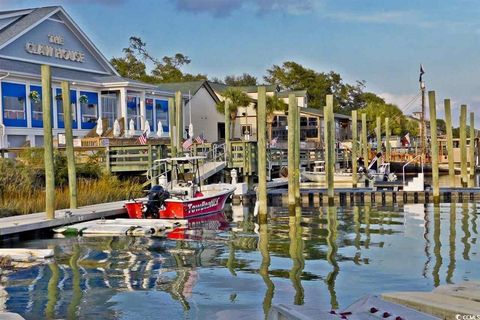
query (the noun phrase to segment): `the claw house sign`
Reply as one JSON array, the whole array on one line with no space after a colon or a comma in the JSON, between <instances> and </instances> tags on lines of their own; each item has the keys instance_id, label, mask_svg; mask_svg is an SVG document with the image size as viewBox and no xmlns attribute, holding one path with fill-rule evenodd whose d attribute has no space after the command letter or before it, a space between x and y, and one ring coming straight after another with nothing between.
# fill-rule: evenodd
<instances>
[{"instance_id":1,"label":"the claw house sign","mask_svg":"<svg viewBox=\"0 0 480 320\"><path fill-rule=\"evenodd\" d=\"M60 46L64 46L64 39L62 36L54 35L48 35L48 40L50 44L39 44L28 42L25 44L25 48L28 53L38 55L57 58L58 59L71 61L81 63L85 62L85 54L81 52L73 50L66 49Z\"/></svg>"}]
</instances>

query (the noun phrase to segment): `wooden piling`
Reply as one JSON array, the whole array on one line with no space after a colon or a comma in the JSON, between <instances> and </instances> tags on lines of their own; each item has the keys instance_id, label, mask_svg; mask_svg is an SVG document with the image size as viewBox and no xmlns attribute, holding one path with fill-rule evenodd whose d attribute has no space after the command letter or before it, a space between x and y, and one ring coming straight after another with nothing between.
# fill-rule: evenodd
<instances>
[{"instance_id":1,"label":"wooden piling","mask_svg":"<svg viewBox=\"0 0 480 320\"><path fill-rule=\"evenodd\" d=\"M475 172L475 127L474 112L470 112L470 122L469 135L470 139L469 148L469 181L473 184L473 180ZM470 186L473 187L473 185Z\"/></svg>"},{"instance_id":2,"label":"wooden piling","mask_svg":"<svg viewBox=\"0 0 480 320\"><path fill-rule=\"evenodd\" d=\"M257 124L257 142L258 150L257 154L258 160L257 164L258 176L258 186L257 193L258 191L259 211L260 221L262 222L267 220L267 179L266 144L266 130L267 132L266 124L266 86L259 86L258 89Z\"/></svg>"},{"instance_id":3,"label":"wooden piling","mask_svg":"<svg viewBox=\"0 0 480 320\"><path fill-rule=\"evenodd\" d=\"M184 134L183 134L185 129L183 123L183 106L182 95L181 91L177 91L175 94L175 98L176 112L175 111L176 118L176 126L177 130L176 134L177 138L177 153L181 151L182 149L182 141Z\"/></svg>"},{"instance_id":4,"label":"wooden piling","mask_svg":"<svg viewBox=\"0 0 480 320\"><path fill-rule=\"evenodd\" d=\"M294 145L295 149L294 158L295 172L295 198L297 206L301 205L300 204L300 148L300 112L298 106L297 100L294 95L294 100L295 106L294 110L295 114L295 122L294 120L295 127L295 138L294 136L295 141Z\"/></svg>"},{"instance_id":5,"label":"wooden piling","mask_svg":"<svg viewBox=\"0 0 480 320\"><path fill-rule=\"evenodd\" d=\"M42 106L43 120L44 142L45 181L46 207L46 213L47 219L55 219L55 189L54 170L53 147L52 121L51 104L51 97L52 93L51 82L51 71L50 66L46 65L41 65L42 89Z\"/></svg>"},{"instance_id":6,"label":"wooden piling","mask_svg":"<svg viewBox=\"0 0 480 320\"><path fill-rule=\"evenodd\" d=\"M433 199L434 203L440 203L439 178L439 153L437 137L437 125L436 110L435 91L429 91L428 94L429 100L430 122L431 144L432 173L433 195Z\"/></svg>"},{"instance_id":7,"label":"wooden piling","mask_svg":"<svg viewBox=\"0 0 480 320\"><path fill-rule=\"evenodd\" d=\"M357 168L358 146L358 135L357 114L357 110L353 110L352 113L352 158L352 178L353 188L357 188L357 178L358 180L357 174L358 168Z\"/></svg>"},{"instance_id":8,"label":"wooden piling","mask_svg":"<svg viewBox=\"0 0 480 320\"><path fill-rule=\"evenodd\" d=\"M77 202L77 190L76 171L74 151L73 143L72 120L72 110L70 98L70 86L68 81L64 81L61 83L62 93L62 99L64 118L65 134L66 146L66 150L68 173L69 188L70 204L70 208L74 209L78 207Z\"/></svg>"},{"instance_id":9,"label":"wooden piling","mask_svg":"<svg viewBox=\"0 0 480 320\"><path fill-rule=\"evenodd\" d=\"M168 103L169 123L169 131L170 141L171 157L176 157L177 153L176 142L176 137L175 130L176 132L175 119L176 119L175 112L175 107L174 98L168 98Z\"/></svg>"},{"instance_id":10,"label":"wooden piling","mask_svg":"<svg viewBox=\"0 0 480 320\"><path fill-rule=\"evenodd\" d=\"M391 153L390 136L389 118L387 116L385 119L385 133L386 141L385 139L386 152L386 156L385 158L386 162L390 162Z\"/></svg>"},{"instance_id":11,"label":"wooden piling","mask_svg":"<svg viewBox=\"0 0 480 320\"><path fill-rule=\"evenodd\" d=\"M296 190L295 183L295 124L295 108L297 108L295 101L295 94L289 94L288 117L287 116L288 128L288 151L287 155L288 159L288 192L288 201L289 209L293 210L295 206L296 202L295 194Z\"/></svg>"},{"instance_id":12,"label":"wooden piling","mask_svg":"<svg viewBox=\"0 0 480 320\"><path fill-rule=\"evenodd\" d=\"M453 141L453 137L451 109L450 99L445 99L444 102L445 111L446 129L446 133L448 161L449 175L450 187L455 187L455 173L454 164Z\"/></svg>"},{"instance_id":13,"label":"wooden piling","mask_svg":"<svg viewBox=\"0 0 480 320\"><path fill-rule=\"evenodd\" d=\"M466 135L466 121L467 105L461 105L460 120L460 124L459 128L460 132L460 149L461 171L461 181L462 187L467 187L468 177L467 166L467 162Z\"/></svg>"},{"instance_id":14,"label":"wooden piling","mask_svg":"<svg viewBox=\"0 0 480 320\"><path fill-rule=\"evenodd\" d=\"M381 117L377 116L376 119L376 128L375 133L376 131L377 146L376 151L377 153L382 152L382 144L381 127Z\"/></svg>"},{"instance_id":15,"label":"wooden piling","mask_svg":"<svg viewBox=\"0 0 480 320\"><path fill-rule=\"evenodd\" d=\"M326 121L326 133L325 137L326 153L325 163L326 167L326 181L327 187L328 205L333 207L334 203L334 173L335 159L334 155L335 149L335 137L334 132L335 128L332 120L333 116L333 95L326 95L326 105L324 113L324 118Z\"/></svg>"},{"instance_id":16,"label":"wooden piling","mask_svg":"<svg viewBox=\"0 0 480 320\"><path fill-rule=\"evenodd\" d=\"M362 113L361 120L362 118L362 149L364 161L365 168L367 168L369 163L369 154L370 152L368 144L367 135L367 128L366 113Z\"/></svg>"},{"instance_id":17,"label":"wooden piling","mask_svg":"<svg viewBox=\"0 0 480 320\"><path fill-rule=\"evenodd\" d=\"M230 104L230 100L226 98L225 103L225 154L227 166L227 167L231 167L231 131Z\"/></svg>"}]
</instances>

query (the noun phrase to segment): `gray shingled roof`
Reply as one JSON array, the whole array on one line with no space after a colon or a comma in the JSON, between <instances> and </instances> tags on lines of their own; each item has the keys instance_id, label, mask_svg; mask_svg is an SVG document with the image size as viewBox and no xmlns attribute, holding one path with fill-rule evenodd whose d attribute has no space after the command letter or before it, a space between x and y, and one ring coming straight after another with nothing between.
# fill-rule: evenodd
<instances>
[{"instance_id":1,"label":"gray shingled roof","mask_svg":"<svg viewBox=\"0 0 480 320\"><path fill-rule=\"evenodd\" d=\"M158 84L158 87L163 90L168 91L180 91L185 94L187 94L190 92L191 95L194 95L203 85L205 81L206 80L201 80L199 81L180 82L170 83L162 83Z\"/></svg>"},{"instance_id":2,"label":"gray shingled roof","mask_svg":"<svg viewBox=\"0 0 480 320\"><path fill-rule=\"evenodd\" d=\"M0 47L10 40L12 38L24 31L40 20L46 17L54 11L59 9L59 6L54 6L50 7L46 7L38 8L34 9L31 13L27 14L16 21L4 29L0 30ZM11 13L8 11L4 11L0 13L0 14ZM20 12L25 10L19 10Z\"/></svg>"}]
</instances>

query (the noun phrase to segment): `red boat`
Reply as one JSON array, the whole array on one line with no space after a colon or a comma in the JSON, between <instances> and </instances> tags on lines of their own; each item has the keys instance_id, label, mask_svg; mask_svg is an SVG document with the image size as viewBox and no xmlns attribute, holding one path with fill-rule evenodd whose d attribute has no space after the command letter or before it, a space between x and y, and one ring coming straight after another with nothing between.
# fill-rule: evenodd
<instances>
[{"instance_id":1,"label":"red boat","mask_svg":"<svg viewBox=\"0 0 480 320\"><path fill-rule=\"evenodd\" d=\"M227 198L231 196L235 190L234 186L222 183L216 184L202 185L196 181L200 175L198 161L206 158L202 157L183 157L179 158L172 158L159 160L158 168L164 165L164 174L160 178L162 185L155 186L149 191L147 203L135 200L124 203L130 218L159 218L186 219L218 212L223 210ZM167 173L170 173L170 183L167 182ZM171 169L167 168L170 164ZM178 167L182 167L181 171Z\"/></svg>"}]
</instances>

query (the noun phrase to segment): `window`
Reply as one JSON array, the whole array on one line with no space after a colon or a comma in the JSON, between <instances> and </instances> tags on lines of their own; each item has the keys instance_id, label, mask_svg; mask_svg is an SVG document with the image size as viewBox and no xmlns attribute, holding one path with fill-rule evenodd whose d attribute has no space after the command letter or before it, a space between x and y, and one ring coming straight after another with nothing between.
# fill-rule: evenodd
<instances>
[{"instance_id":1,"label":"window","mask_svg":"<svg viewBox=\"0 0 480 320\"><path fill-rule=\"evenodd\" d=\"M14 126L25 127L27 126L26 113L26 89L25 85L3 82L1 86L2 88L3 114L4 124L7 126Z\"/></svg>"},{"instance_id":2,"label":"window","mask_svg":"<svg viewBox=\"0 0 480 320\"><path fill-rule=\"evenodd\" d=\"M241 128L241 135L252 135L252 129L251 125L242 125Z\"/></svg>"},{"instance_id":3,"label":"window","mask_svg":"<svg viewBox=\"0 0 480 320\"><path fill-rule=\"evenodd\" d=\"M42 99L42 87L40 86L30 86L30 95L29 99L31 108L32 122L32 127L43 127L43 120ZM37 92L38 94L38 100L36 101L30 96L34 93L32 92Z\"/></svg>"},{"instance_id":4,"label":"window","mask_svg":"<svg viewBox=\"0 0 480 320\"><path fill-rule=\"evenodd\" d=\"M308 120L308 126L317 126L317 118L313 117L309 117Z\"/></svg>"},{"instance_id":5,"label":"window","mask_svg":"<svg viewBox=\"0 0 480 320\"><path fill-rule=\"evenodd\" d=\"M169 122L168 105L168 101L164 100L157 100L156 98L155 103L155 113L157 124L159 120L160 121L163 129L164 134L169 132Z\"/></svg>"},{"instance_id":6,"label":"window","mask_svg":"<svg viewBox=\"0 0 480 320\"><path fill-rule=\"evenodd\" d=\"M129 129L130 127L130 121L133 120L134 122L135 129L139 129L140 127L139 119L140 117L140 113L139 98L135 96L128 96L127 99L127 124Z\"/></svg>"},{"instance_id":7,"label":"window","mask_svg":"<svg viewBox=\"0 0 480 320\"><path fill-rule=\"evenodd\" d=\"M98 94L94 92L88 92L80 91L80 99L83 100L86 96L86 101L80 101L81 114L82 128L85 129L92 129L96 124L98 116Z\"/></svg>"},{"instance_id":8,"label":"window","mask_svg":"<svg viewBox=\"0 0 480 320\"><path fill-rule=\"evenodd\" d=\"M146 120L149 122L150 130L153 131L155 126L154 126L153 107L153 99L148 98L145 102L146 106Z\"/></svg>"},{"instance_id":9,"label":"window","mask_svg":"<svg viewBox=\"0 0 480 320\"><path fill-rule=\"evenodd\" d=\"M308 123L307 118L308 117L301 117L300 120L300 126L307 126Z\"/></svg>"},{"instance_id":10,"label":"window","mask_svg":"<svg viewBox=\"0 0 480 320\"><path fill-rule=\"evenodd\" d=\"M64 113L62 95L62 89L58 88L57 88L55 92L56 94L55 99L57 106L57 118L58 126L59 128L63 128L65 127L64 120ZM71 104L72 120L72 128L77 128L76 117L76 113L77 107L76 109L77 101L77 94L76 90L70 90L70 100Z\"/></svg>"},{"instance_id":11,"label":"window","mask_svg":"<svg viewBox=\"0 0 480 320\"><path fill-rule=\"evenodd\" d=\"M101 99L102 103L102 119L107 119L108 126L109 128L113 128L115 120L117 119L117 97L114 93L113 95L102 95Z\"/></svg>"}]
</instances>

